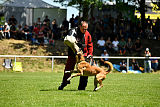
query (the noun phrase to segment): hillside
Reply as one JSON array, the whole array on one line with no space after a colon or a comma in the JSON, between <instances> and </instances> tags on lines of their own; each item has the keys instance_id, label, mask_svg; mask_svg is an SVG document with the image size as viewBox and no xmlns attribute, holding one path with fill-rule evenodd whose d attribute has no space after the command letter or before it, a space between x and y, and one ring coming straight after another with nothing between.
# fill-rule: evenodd
<instances>
[{"instance_id":1,"label":"hillside","mask_svg":"<svg viewBox=\"0 0 160 107\"><path fill-rule=\"evenodd\" d=\"M55 42L55 46L46 45L42 46L35 45L31 45L31 43L27 41L10 39L11 40L6 40L6 39L4 40L0 40L0 47L1 45L0 51L0 55L18 55L37 56L60 56L67 55L67 48L64 44L62 40L56 40ZM24 71L29 71L33 72L38 71L51 71L51 59L47 58L48 59L42 58L17 58L17 61L21 61L23 64ZM160 56L160 42L155 40L142 40L143 48L141 55L142 57L143 55L143 53L146 47L150 48L150 50L152 54L152 56ZM55 59L54 64L55 62L55 66L62 67L64 67L64 63L66 62L66 59ZM96 42L94 42L94 53L92 53L96 56L98 56L100 55L100 51L97 49ZM117 59L115 60L111 60L112 63L118 63L121 61ZM2 66L3 60L5 58L0 58L0 62ZM119 55L113 54L111 52L110 56L117 56ZM135 55L134 51L132 55L128 55L127 53L127 56L133 56ZM54 71L59 72L58 68L53 68L57 70ZM140 62L143 67L143 61L141 60ZM4 69L2 68L4 67L0 67L0 70ZM15 59L13 58L12 58L13 60Z\"/></svg>"},{"instance_id":2,"label":"hillside","mask_svg":"<svg viewBox=\"0 0 160 107\"><path fill-rule=\"evenodd\" d=\"M35 45L31 45L31 43L27 41L21 40L17 40L11 39L9 40L1 40L0 43L1 48L0 49L0 54L3 55L30 55L43 56L56 55L54 56L59 55L66 55L67 53L67 48L61 41L57 41L55 42L55 46L46 45L42 46Z\"/></svg>"}]
</instances>

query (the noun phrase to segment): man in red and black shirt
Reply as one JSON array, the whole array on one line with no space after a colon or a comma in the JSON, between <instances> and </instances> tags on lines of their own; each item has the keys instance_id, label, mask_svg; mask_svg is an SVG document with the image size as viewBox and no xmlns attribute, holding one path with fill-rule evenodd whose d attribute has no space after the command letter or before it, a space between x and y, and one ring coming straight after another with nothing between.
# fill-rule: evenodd
<instances>
[{"instance_id":1,"label":"man in red and black shirt","mask_svg":"<svg viewBox=\"0 0 160 107\"><path fill-rule=\"evenodd\" d=\"M69 32L69 35L73 34L73 35L76 39L78 47L83 51L84 55L85 58L86 56L86 58L90 56L94 56L92 55L93 51L93 47L92 38L89 32L87 31L88 27L88 23L85 21L81 21L80 25L79 27L74 29ZM74 69L74 67L76 63L76 59L75 57L76 55L70 47L68 47L68 57L66 65L64 70L64 74L62 82L58 89L61 90L63 90L64 87L68 85L66 84L71 84L69 83L71 82L66 80L71 76L71 73L66 73L65 71L75 70ZM78 85L78 90L85 90L86 86L87 86L88 78L87 76L80 76L79 87ZM74 31L74 35L73 33Z\"/></svg>"}]
</instances>

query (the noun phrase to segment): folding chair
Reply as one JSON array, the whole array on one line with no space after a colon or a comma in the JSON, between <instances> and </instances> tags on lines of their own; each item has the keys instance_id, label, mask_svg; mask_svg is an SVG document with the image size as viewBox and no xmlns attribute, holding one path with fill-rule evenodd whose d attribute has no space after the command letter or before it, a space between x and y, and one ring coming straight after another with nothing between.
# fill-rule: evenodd
<instances>
[{"instance_id":1,"label":"folding chair","mask_svg":"<svg viewBox=\"0 0 160 107\"><path fill-rule=\"evenodd\" d=\"M4 59L3 65L4 69L4 72L7 68L7 70L11 70L11 72L13 67L12 63L12 59Z\"/></svg>"}]
</instances>

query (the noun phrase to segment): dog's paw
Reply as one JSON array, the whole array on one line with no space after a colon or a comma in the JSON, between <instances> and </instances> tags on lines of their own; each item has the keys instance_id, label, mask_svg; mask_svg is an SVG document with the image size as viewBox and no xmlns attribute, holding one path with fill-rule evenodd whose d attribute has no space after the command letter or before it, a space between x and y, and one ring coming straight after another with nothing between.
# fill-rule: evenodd
<instances>
[{"instance_id":1,"label":"dog's paw","mask_svg":"<svg viewBox=\"0 0 160 107\"><path fill-rule=\"evenodd\" d=\"M100 89L101 88L96 88L92 91L96 91Z\"/></svg>"}]
</instances>

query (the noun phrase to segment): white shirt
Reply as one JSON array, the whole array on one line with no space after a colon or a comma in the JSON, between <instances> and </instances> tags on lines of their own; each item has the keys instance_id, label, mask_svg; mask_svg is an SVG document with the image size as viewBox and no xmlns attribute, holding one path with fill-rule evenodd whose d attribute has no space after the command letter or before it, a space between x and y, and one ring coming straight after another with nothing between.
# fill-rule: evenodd
<instances>
[{"instance_id":1,"label":"white shirt","mask_svg":"<svg viewBox=\"0 0 160 107\"><path fill-rule=\"evenodd\" d=\"M98 40L97 44L100 46L105 46L105 40Z\"/></svg>"},{"instance_id":2,"label":"white shirt","mask_svg":"<svg viewBox=\"0 0 160 107\"><path fill-rule=\"evenodd\" d=\"M114 47L118 47L119 41L114 41L112 42L113 46Z\"/></svg>"},{"instance_id":3,"label":"white shirt","mask_svg":"<svg viewBox=\"0 0 160 107\"><path fill-rule=\"evenodd\" d=\"M109 56L108 52L107 54L102 53L101 56L104 57L109 57ZM104 58L105 61L109 60L107 59L109 58Z\"/></svg>"}]
</instances>

